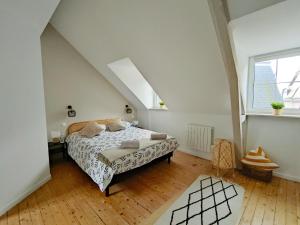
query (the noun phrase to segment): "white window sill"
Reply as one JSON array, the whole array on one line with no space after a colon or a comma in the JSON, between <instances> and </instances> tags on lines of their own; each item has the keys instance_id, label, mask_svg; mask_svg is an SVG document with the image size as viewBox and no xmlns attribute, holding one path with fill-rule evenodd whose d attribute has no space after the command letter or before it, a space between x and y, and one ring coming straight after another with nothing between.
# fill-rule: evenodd
<instances>
[{"instance_id":1,"label":"white window sill","mask_svg":"<svg viewBox=\"0 0 300 225\"><path fill-rule=\"evenodd\" d=\"M165 108L151 108L148 110L159 111L167 111L169 109Z\"/></svg>"},{"instance_id":2,"label":"white window sill","mask_svg":"<svg viewBox=\"0 0 300 225\"><path fill-rule=\"evenodd\" d=\"M273 117L288 118L300 118L300 114L298 115L288 114L284 114L284 113L281 115L274 115L270 113L246 113L246 116L256 116L269 117Z\"/></svg>"}]
</instances>

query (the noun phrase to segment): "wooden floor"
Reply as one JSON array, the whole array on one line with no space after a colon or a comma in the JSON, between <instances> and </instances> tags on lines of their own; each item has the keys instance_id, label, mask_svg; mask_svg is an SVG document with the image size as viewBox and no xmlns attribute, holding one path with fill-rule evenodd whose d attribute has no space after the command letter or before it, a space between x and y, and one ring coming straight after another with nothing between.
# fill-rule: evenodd
<instances>
[{"instance_id":1,"label":"wooden floor","mask_svg":"<svg viewBox=\"0 0 300 225\"><path fill-rule=\"evenodd\" d=\"M111 192L115 192L108 199L99 191L97 186L72 161L56 163L51 167L52 180L46 184L0 218L0 225L13 224L53 225L76 224L109 224L113 225L124 224L139 224L146 219L165 202L181 192L186 188L201 174L215 174L208 161L176 151L175 156L169 166L165 160L142 171L120 184L112 186ZM240 224L253 224L300 225L300 184L275 177L272 183L259 182L245 177L237 173L235 178L227 178L241 185L246 189L243 207L243 213Z\"/></svg>"}]
</instances>

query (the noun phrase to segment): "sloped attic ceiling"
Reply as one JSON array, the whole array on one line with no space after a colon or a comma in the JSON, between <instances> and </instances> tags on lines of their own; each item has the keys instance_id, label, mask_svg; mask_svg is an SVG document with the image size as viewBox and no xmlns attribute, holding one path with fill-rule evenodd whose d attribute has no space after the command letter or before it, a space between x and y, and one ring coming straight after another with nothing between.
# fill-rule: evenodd
<instances>
[{"instance_id":1,"label":"sloped attic ceiling","mask_svg":"<svg viewBox=\"0 0 300 225\"><path fill-rule=\"evenodd\" d=\"M51 21L52 25L102 74L119 89L122 94L138 108L142 107L134 97L114 76L106 65L122 58L129 57L158 94L167 103L169 110L199 113L217 113L224 114L230 112L230 106L229 93L224 66L222 61L212 20L209 12L209 8L206 0L191 0L187 1L177 0L125 0L119 1L97 0L62 0Z\"/></svg>"},{"instance_id":2,"label":"sloped attic ceiling","mask_svg":"<svg viewBox=\"0 0 300 225\"><path fill-rule=\"evenodd\" d=\"M295 48L300 48L300 38L299 40L300 32L299 27L300 15L299 13L300 9L300 2L297 0L290 0L282 2L261 10L257 11L253 13L231 21L229 25L229 30L231 33L232 39L232 43L235 49L236 65L241 86L240 87L244 103L247 103L248 67L248 63L249 57ZM252 35L254 34L260 34L258 35Z\"/></svg>"},{"instance_id":3,"label":"sloped attic ceiling","mask_svg":"<svg viewBox=\"0 0 300 225\"><path fill-rule=\"evenodd\" d=\"M256 11L270 6L286 0L249 0L226 0L227 2L229 12L231 20L238 18Z\"/></svg>"},{"instance_id":4,"label":"sloped attic ceiling","mask_svg":"<svg viewBox=\"0 0 300 225\"><path fill-rule=\"evenodd\" d=\"M41 34L44 29L48 23L50 19L60 0L33 0L21 1L1 0L1 12L4 16L7 13L17 18L12 22L17 22L19 17L24 19L20 21L25 25L22 26L30 26L33 30L37 30Z\"/></svg>"}]
</instances>

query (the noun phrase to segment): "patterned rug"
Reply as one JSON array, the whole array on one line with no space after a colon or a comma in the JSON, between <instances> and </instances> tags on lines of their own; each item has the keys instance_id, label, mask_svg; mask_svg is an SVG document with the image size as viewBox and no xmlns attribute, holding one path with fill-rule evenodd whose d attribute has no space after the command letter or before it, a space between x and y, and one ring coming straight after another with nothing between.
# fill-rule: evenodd
<instances>
[{"instance_id":1,"label":"patterned rug","mask_svg":"<svg viewBox=\"0 0 300 225\"><path fill-rule=\"evenodd\" d=\"M233 225L237 224L240 217L240 211L242 204L244 192L243 188L236 184L232 184L215 177L199 176L194 182L171 206L156 222L155 225L206 225L210 224L229 225Z\"/></svg>"}]
</instances>

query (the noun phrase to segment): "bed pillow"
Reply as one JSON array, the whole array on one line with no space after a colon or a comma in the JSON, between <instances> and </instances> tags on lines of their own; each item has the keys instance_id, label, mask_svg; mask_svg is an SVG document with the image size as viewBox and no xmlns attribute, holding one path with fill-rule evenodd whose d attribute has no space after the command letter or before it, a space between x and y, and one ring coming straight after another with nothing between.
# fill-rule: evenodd
<instances>
[{"instance_id":1,"label":"bed pillow","mask_svg":"<svg viewBox=\"0 0 300 225\"><path fill-rule=\"evenodd\" d=\"M121 120L119 121L118 121L111 123L107 125L109 131L113 132L122 130L126 129L126 128L122 122Z\"/></svg>"},{"instance_id":2,"label":"bed pillow","mask_svg":"<svg viewBox=\"0 0 300 225\"><path fill-rule=\"evenodd\" d=\"M89 122L84 128L79 131L79 134L82 136L89 138L91 138L99 134L100 132L105 130L106 128L107 127L103 124L99 124L96 122Z\"/></svg>"},{"instance_id":3,"label":"bed pillow","mask_svg":"<svg viewBox=\"0 0 300 225\"><path fill-rule=\"evenodd\" d=\"M121 125L125 127L126 129L130 127L131 127L131 123L127 121L121 121Z\"/></svg>"}]
</instances>

